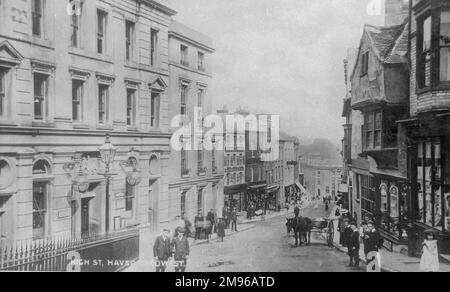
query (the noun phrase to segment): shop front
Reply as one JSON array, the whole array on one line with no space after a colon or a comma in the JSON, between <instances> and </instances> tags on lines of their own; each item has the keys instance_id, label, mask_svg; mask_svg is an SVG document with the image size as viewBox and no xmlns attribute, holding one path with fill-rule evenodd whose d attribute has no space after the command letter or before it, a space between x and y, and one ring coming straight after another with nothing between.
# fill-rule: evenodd
<instances>
[{"instance_id":1,"label":"shop front","mask_svg":"<svg viewBox=\"0 0 450 292\"><path fill-rule=\"evenodd\" d=\"M289 204L288 205L299 200L301 196L299 188L294 184L295 185L286 186L285 189L285 204Z\"/></svg>"},{"instance_id":2,"label":"shop front","mask_svg":"<svg viewBox=\"0 0 450 292\"><path fill-rule=\"evenodd\" d=\"M406 244L408 239L409 206L407 181L403 178L376 173L362 174L356 173L356 199L359 199L361 203L361 217L362 221L373 221L378 230L385 239L385 247L392 251L394 245Z\"/></svg>"},{"instance_id":3,"label":"shop front","mask_svg":"<svg viewBox=\"0 0 450 292\"><path fill-rule=\"evenodd\" d=\"M424 231L429 230L434 230L439 241L440 254L450 254L450 122L449 115L441 114L427 113L419 116L417 119L408 121L408 135L410 138L409 156L410 172L409 177L411 188L411 200L410 204L411 212L411 223L409 253L412 255L419 256L421 252L421 246L424 236Z\"/></svg>"},{"instance_id":4,"label":"shop front","mask_svg":"<svg viewBox=\"0 0 450 292\"><path fill-rule=\"evenodd\" d=\"M247 185L245 211L249 212L250 208L253 212L260 210L264 211L266 207L266 189L267 185L265 184L253 184L248 186Z\"/></svg>"},{"instance_id":5,"label":"shop front","mask_svg":"<svg viewBox=\"0 0 450 292\"><path fill-rule=\"evenodd\" d=\"M269 186L266 188L265 205L265 211L277 211L279 203L277 199L279 190L279 186L277 185L271 185L273 186Z\"/></svg>"},{"instance_id":6,"label":"shop front","mask_svg":"<svg viewBox=\"0 0 450 292\"><path fill-rule=\"evenodd\" d=\"M238 185L224 188L224 200L225 206L227 206L231 208L232 209L236 208L236 212L241 212L246 211L247 204L246 203L246 184L240 184L242 185Z\"/></svg>"}]
</instances>

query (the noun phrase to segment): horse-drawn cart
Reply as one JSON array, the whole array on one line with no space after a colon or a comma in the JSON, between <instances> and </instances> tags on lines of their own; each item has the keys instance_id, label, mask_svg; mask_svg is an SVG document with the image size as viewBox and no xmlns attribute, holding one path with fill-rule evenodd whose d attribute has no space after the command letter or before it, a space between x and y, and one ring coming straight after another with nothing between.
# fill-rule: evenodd
<instances>
[{"instance_id":1,"label":"horse-drawn cart","mask_svg":"<svg viewBox=\"0 0 450 292\"><path fill-rule=\"evenodd\" d=\"M334 235L334 221L328 218L314 218L316 219L312 219L312 223L311 232L326 234L326 236L327 242L329 247L333 247Z\"/></svg>"},{"instance_id":2,"label":"horse-drawn cart","mask_svg":"<svg viewBox=\"0 0 450 292\"><path fill-rule=\"evenodd\" d=\"M287 218L287 229L288 235L293 230L296 240L296 246L297 244L297 234L301 235L300 236L300 246L302 243L303 238L307 244L310 244L310 237L311 233L319 233L326 236L327 243L329 247L333 247L334 235L334 224L333 220L327 217L321 218L316 218L312 219L305 217L294 217L292 218Z\"/></svg>"}]
</instances>

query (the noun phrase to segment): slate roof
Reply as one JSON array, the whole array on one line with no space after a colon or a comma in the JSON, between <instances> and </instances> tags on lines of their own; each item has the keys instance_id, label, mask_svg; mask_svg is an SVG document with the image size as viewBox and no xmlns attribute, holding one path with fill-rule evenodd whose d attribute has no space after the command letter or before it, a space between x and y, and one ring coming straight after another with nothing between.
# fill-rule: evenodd
<instances>
[{"instance_id":1,"label":"slate roof","mask_svg":"<svg viewBox=\"0 0 450 292\"><path fill-rule=\"evenodd\" d=\"M407 19L403 24L395 26L385 27L381 26L365 25L363 36L361 40L360 50L366 35L369 40L370 40L371 46L375 54L381 63L386 64L400 64L408 62L407 56L408 50L408 28L409 20ZM353 76L358 65L360 58L358 57L354 65L352 75Z\"/></svg>"},{"instance_id":2,"label":"slate roof","mask_svg":"<svg viewBox=\"0 0 450 292\"><path fill-rule=\"evenodd\" d=\"M402 63L407 61L406 58L403 58L407 52L408 42L408 28L407 21L401 25L389 27L377 27L369 25L366 25L365 30L372 44L372 46L376 54L380 61L388 63Z\"/></svg>"}]
</instances>

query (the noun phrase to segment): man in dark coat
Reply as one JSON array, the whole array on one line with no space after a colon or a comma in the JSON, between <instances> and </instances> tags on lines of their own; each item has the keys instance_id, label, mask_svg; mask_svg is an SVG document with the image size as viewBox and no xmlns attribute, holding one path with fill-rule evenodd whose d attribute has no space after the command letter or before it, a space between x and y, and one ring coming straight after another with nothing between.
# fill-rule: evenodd
<instances>
[{"instance_id":1,"label":"man in dark coat","mask_svg":"<svg viewBox=\"0 0 450 292\"><path fill-rule=\"evenodd\" d=\"M203 215L199 211L198 214L195 218L194 225L195 223L195 240L200 239L201 239L201 234L203 227L199 225L203 223L204 219Z\"/></svg>"},{"instance_id":2,"label":"man in dark coat","mask_svg":"<svg viewBox=\"0 0 450 292\"><path fill-rule=\"evenodd\" d=\"M216 241L220 241L219 240L223 242L224 241L225 233L225 220L224 222L223 218L218 218L217 231L218 240Z\"/></svg>"},{"instance_id":3,"label":"man in dark coat","mask_svg":"<svg viewBox=\"0 0 450 292\"><path fill-rule=\"evenodd\" d=\"M183 233L179 232L177 237L173 238L172 244L174 255L174 259L176 264L175 267L175 272L185 272L187 267L187 262L189 255L190 251L188 239L187 238Z\"/></svg>"},{"instance_id":4,"label":"man in dark coat","mask_svg":"<svg viewBox=\"0 0 450 292\"><path fill-rule=\"evenodd\" d=\"M344 217L343 222L340 227L340 244L345 247L349 246L348 245L348 242L353 232L353 231L349 223L349 219Z\"/></svg>"},{"instance_id":5,"label":"man in dark coat","mask_svg":"<svg viewBox=\"0 0 450 292\"><path fill-rule=\"evenodd\" d=\"M360 249L360 234L355 221L354 223L354 221L350 223L350 228L352 232L348 240L347 246L348 248L348 254L350 258L350 262L349 267L353 267L358 268L359 266L360 259L359 255Z\"/></svg>"},{"instance_id":6,"label":"man in dark coat","mask_svg":"<svg viewBox=\"0 0 450 292\"><path fill-rule=\"evenodd\" d=\"M227 229L230 228L230 220L229 216L230 214L228 206L225 205L222 211L222 214L225 221L225 224Z\"/></svg>"},{"instance_id":7,"label":"man in dark coat","mask_svg":"<svg viewBox=\"0 0 450 292\"><path fill-rule=\"evenodd\" d=\"M233 209L230 216L231 222L231 230L236 232L238 231L237 228L237 221L238 219L237 212L236 208L233 208Z\"/></svg>"},{"instance_id":8,"label":"man in dark coat","mask_svg":"<svg viewBox=\"0 0 450 292\"><path fill-rule=\"evenodd\" d=\"M379 250L382 246L384 242L384 240L378 231L375 229L372 221L368 221L370 222L367 222L367 228L365 233L364 234L363 238L364 248L364 252L367 258L368 254L371 252L378 252Z\"/></svg>"},{"instance_id":9,"label":"man in dark coat","mask_svg":"<svg viewBox=\"0 0 450 292\"><path fill-rule=\"evenodd\" d=\"M208 231L208 238L209 238L213 231L215 224L215 216L214 211L212 208L208 213L206 218L210 223L210 227Z\"/></svg>"},{"instance_id":10,"label":"man in dark coat","mask_svg":"<svg viewBox=\"0 0 450 292\"><path fill-rule=\"evenodd\" d=\"M158 236L154 244L153 251L154 257L156 261L156 272L165 272L166 270L168 261L171 256L171 244L169 236L170 232L170 230L168 229L164 229L162 235Z\"/></svg>"}]
</instances>

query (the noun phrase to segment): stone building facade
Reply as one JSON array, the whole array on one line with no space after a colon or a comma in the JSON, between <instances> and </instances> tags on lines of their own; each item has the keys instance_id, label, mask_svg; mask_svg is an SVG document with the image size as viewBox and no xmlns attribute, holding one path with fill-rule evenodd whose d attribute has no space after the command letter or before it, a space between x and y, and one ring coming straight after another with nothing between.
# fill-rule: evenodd
<instances>
[{"instance_id":1,"label":"stone building facade","mask_svg":"<svg viewBox=\"0 0 450 292\"><path fill-rule=\"evenodd\" d=\"M3 0L0 4L0 77L1 81L0 152L1 179L0 186L0 235L4 241L20 241L47 237L111 232L133 226L149 224L155 231L161 222L169 220L169 191L168 186L170 142L169 115L169 66L168 51L169 28L174 11L162 1L81 1L80 14L69 15L66 1L45 0L21 1ZM101 172L105 169L97 150L104 142L107 133L118 151L110 170L115 173L111 181L109 205L106 201L105 179ZM88 185L79 189L75 183L80 176L87 178ZM134 179L130 179L129 174L134 171Z\"/></svg>"},{"instance_id":2,"label":"stone building facade","mask_svg":"<svg viewBox=\"0 0 450 292\"><path fill-rule=\"evenodd\" d=\"M210 38L175 21L170 24L169 33L169 94L170 98L168 113L170 120L180 115L186 118L187 124L191 124L192 134L195 125L202 127L205 116L212 114L212 55L215 51ZM169 171L169 211L168 222L174 221L176 216L183 216L192 222L199 212L205 216L211 209L220 217L224 205L223 186L224 167L223 162L223 149L217 149L213 151L204 150L200 145L192 145L193 147L178 151L172 151L170 155L171 163ZM202 131L197 138L200 142L205 131ZM176 130L179 125L175 123L172 127L172 131ZM203 117L197 114L197 109L201 109Z\"/></svg>"}]
</instances>

